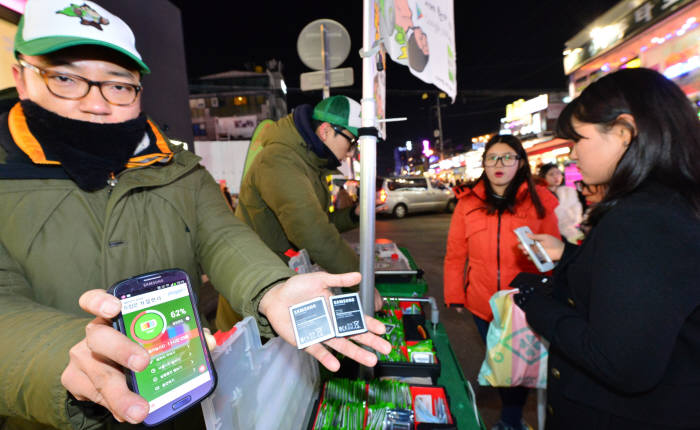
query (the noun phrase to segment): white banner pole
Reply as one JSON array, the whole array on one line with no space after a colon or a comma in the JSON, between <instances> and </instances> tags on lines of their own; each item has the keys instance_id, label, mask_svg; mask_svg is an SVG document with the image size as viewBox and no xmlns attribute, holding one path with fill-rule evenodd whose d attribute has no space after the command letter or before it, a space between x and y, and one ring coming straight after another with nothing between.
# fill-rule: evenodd
<instances>
[{"instance_id":1,"label":"white banner pole","mask_svg":"<svg viewBox=\"0 0 700 430\"><path fill-rule=\"evenodd\" d=\"M376 180L376 158L377 154L376 145L377 140L376 136L364 135L359 138L360 152L360 270L362 276L360 287L360 295L364 312L369 315L374 316L374 285L375 281L374 266ZM373 80L374 55L362 57L362 82L361 121L362 127L375 127L376 111ZM373 0L363 0L363 45L362 52L369 52L374 41L374 24L373 19L374 9Z\"/></svg>"}]
</instances>

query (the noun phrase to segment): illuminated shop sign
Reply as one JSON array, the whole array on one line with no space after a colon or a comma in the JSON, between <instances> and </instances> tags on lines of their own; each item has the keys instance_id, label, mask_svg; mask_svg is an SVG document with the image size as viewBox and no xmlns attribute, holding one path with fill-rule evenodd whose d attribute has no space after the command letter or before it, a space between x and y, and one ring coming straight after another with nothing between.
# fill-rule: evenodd
<instances>
[{"instance_id":1,"label":"illuminated shop sign","mask_svg":"<svg viewBox=\"0 0 700 430\"><path fill-rule=\"evenodd\" d=\"M530 115L547 109L548 105L548 94L543 94L529 100L519 99L506 106L506 114L505 121L510 122L518 120L522 120L526 118Z\"/></svg>"},{"instance_id":2,"label":"illuminated shop sign","mask_svg":"<svg viewBox=\"0 0 700 430\"><path fill-rule=\"evenodd\" d=\"M670 66L666 68L666 69L663 73L667 78L672 79L680 76L700 68L700 56L696 55L687 59L686 61L681 61Z\"/></svg>"},{"instance_id":3,"label":"illuminated shop sign","mask_svg":"<svg viewBox=\"0 0 700 430\"><path fill-rule=\"evenodd\" d=\"M618 21L604 26L596 27L589 31L589 39L581 46L564 50L564 68L566 75L570 74L590 59L608 50L620 42L651 26L677 10L694 1L695 0L646 0Z\"/></svg>"}]
</instances>

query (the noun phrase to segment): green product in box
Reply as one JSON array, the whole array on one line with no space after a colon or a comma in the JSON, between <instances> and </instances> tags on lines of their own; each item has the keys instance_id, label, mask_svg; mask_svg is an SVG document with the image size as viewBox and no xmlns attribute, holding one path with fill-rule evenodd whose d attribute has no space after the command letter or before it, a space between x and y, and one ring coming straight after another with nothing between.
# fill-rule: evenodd
<instances>
[{"instance_id":1,"label":"green product in box","mask_svg":"<svg viewBox=\"0 0 700 430\"><path fill-rule=\"evenodd\" d=\"M353 402L360 402L365 400L365 382L361 380L352 380L345 378L335 378L327 381L324 396L324 401Z\"/></svg>"},{"instance_id":2,"label":"green product in box","mask_svg":"<svg viewBox=\"0 0 700 430\"><path fill-rule=\"evenodd\" d=\"M368 412L367 423L366 430L383 430L388 409L396 408L394 404L390 402L386 403L381 403L373 404L369 405Z\"/></svg>"},{"instance_id":3,"label":"green product in box","mask_svg":"<svg viewBox=\"0 0 700 430\"><path fill-rule=\"evenodd\" d=\"M426 340L420 341L413 345L408 346L407 350L409 361L419 363L435 363L435 352L432 340L428 339Z\"/></svg>"},{"instance_id":4,"label":"green product in box","mask_svg":"<svg viewBox=\"0 0 700 430\"><path fill-rule=\"evenodd\" d=\"M379 361L402 362L408 361L406 357L401 350L401 347L406 345L405 340L405 334L402 320L398 318L392 313L378 313L375 318L386 325L386 333L382 336L392 344L392 351L387 355L376 352Z\"/></svg>"},{"instance_id":5,"label":"green product in box","mask_svg":"<svg viewBox=\"0 0 700 430\"><path fill-rule=\"evenodd\" d=\"M409 385L405 383L393 380L371 380L368 385L368 399L370 404L374 404L388 402L392 403L399 408L410 409L412 403Z\"/></svg>"}]
</instances>

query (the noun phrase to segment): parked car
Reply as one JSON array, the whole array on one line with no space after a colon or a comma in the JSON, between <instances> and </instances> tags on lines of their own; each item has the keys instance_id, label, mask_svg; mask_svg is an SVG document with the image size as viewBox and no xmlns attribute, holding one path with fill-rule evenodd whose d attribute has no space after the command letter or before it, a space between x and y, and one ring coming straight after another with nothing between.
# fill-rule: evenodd
<instances>
[{"instance_id":1,"label":"parked car","mask_svg":"<svg viewBox=\"0 0 700 430\"><path fill-rule=\"evenodd\" d=\"M457 202L453 191L439 182L420 176L406 176L391 178L377 178L377 199L381 202L380 209L384 209L384 213L390 213L397 218L403 218L409 213L432 211L442 211L453 212Z\"/></svg>"}]
</instances>

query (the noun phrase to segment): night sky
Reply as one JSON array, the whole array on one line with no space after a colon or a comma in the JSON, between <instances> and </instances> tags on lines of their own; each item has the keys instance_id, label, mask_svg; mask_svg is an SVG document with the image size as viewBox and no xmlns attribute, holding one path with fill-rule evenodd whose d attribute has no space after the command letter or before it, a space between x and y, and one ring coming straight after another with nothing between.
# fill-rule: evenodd
<instances>
[{"instance_id":1,"label":"night sky","mask_svg":"<svg viewBox=\"0 0 700 430\"><path fill-rule=\"evenodd\" d=\"M506 96L475 97L468 94L459 94L454 104L446 104L442 111L445 146L467 150L471 137L498 130L499 118L504 117L505 105L521 97L517 90L566 90L566 80L562 65L564 43L600 15L616 4L617 0L578 0L494 1L454 0L455 15L458 91L481 90L512 90L514 94ZM302 28L314 19L331 18L343 24L351 34L352 45L349 57L340 67L354 67L354 87L331 88L331 94L343 94L359 100L362 69L358 52L362 45L362 1L308 0L293 2L269 1L246 1L206 2L187 0L171 0L182 12L189 79L209 74L231 70L243 70L246 64L263 64L273 58L282 61L285 81L290 90L288 96L288 108L304 103L317 103L321 98L321 90L303 93L299 89L299 74L310 71L299 59L296 48L297 38ZM380 157L390 156L393 147L404 143L432 137L437 124L434 96L424 101L415 90L438 90L412 76L406 67L387 61L387 117L407 116L409 121L387 124L388 141L379 150Z\"/></svg>"}]
</instances>

